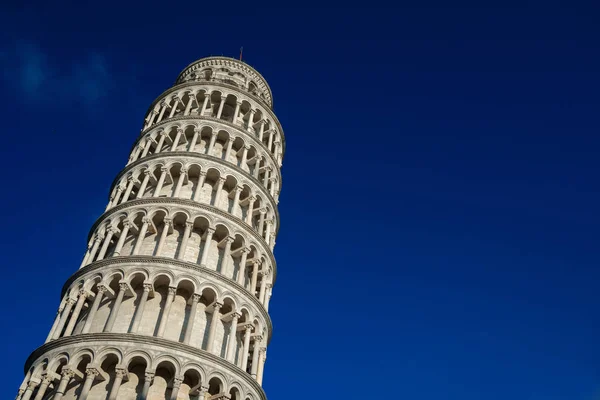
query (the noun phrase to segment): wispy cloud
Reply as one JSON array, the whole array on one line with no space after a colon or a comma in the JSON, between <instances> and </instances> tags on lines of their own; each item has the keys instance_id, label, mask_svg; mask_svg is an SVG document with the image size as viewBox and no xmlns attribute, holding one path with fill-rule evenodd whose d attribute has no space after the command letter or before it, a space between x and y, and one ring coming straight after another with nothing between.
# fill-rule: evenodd
<instances>
[{"instance_id":1,"label":"wispy cloud","mask_svg":"<svg viewBox=\"0 0 600 400\"><path fill-rule=\"evenodd\" d=\"M19 41L11 48L3 50L0 54L3 66L3 83L14 90L15 94L27 102L38 105L64 104L71 105L75 103L88 108L96 105L110 93L113 83L107 62L102 55L95 53L84 54L78 59L67 62L40 48L36 43Z\"/></svg>"}]
</instances>

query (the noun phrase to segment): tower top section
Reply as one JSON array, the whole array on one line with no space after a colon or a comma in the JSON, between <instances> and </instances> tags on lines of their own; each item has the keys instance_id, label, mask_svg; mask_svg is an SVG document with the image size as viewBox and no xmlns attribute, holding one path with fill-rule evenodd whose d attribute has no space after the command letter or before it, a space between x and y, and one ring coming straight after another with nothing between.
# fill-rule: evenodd
<instances>
[{"instance_id":1,"label":"tower top section","mask_svg":"<svg viewBox=\"0 0 600 400\"><path fill-rule=\"evenodd\" d=\"M273 107L272 92L263 76L257 71L246 63L237 59L228 57L218 56L216 57L208 57L202 58L188 65L179 75L176 81L176 84L194 81L212 81L232 85L255 96L271 108Z\"/></svg>"}]
</instances>

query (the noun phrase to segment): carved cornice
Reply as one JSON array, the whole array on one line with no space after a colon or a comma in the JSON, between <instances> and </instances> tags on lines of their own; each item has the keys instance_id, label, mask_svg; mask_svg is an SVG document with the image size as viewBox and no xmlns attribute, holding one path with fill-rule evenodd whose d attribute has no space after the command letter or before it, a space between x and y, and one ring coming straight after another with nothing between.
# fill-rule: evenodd
<instances>
[{"instance_id":1,"label":"carved cornice","mask_svg":"<svg viewBox=\"0 0 600 400\"><path fill-rule=\"evenodd\" d=\"M267 147L267 146L241 127L231 122L211 116L189 115L181 115L170 118L166 117L161 122L153 124L141 132L131 148L130 154L137 145L145 136L156 128L166 125L175 121L196 120L204 120L225 125L234 129L245 137L251 138L257 145L257 147L261 147L271 160L278 172L278 175L281 182L280 168L276 159L272 152ZM282 153L282 158L285 152L283 148Z\"/></svg>"},{"instance_id":2,"label":"carved cornice","mask_svg":"<svg viewBox=\"0 0 600 400\"><path fill-rule=\"evenodd\" d=\"M243 228L248 233L254 237L261 245L265 254L269 257L273 270L273 282L275 281L277 268L273 252L267 242L252 228L244 221L239 218L234 216L215 207L185 199L152 197L153 198L144 198L130 201L116 206L104 212L96 221L92 226L88 235L88 243L97 229L98 225L111 215L130 207L162 204L163 205L177 205L191 208L197 210L207 211L224 218L234 223Z\"/></svg>"},{"instance_id":3,"label":"carved cornice","mask_svg":"<svg viewBox=\"0 0 600 400\"><path fill-rule=\"evenodd\" d=\"M144 121L156 104L164 99L168 95L175 91L194 86L211 86L220 87L237 91L251 98L256 101L261 102L262 100L258 97L246 92L235 86L213 81L191 81L172 86L163 92L152 102L144 116ZM281 136L282 144L282 154L285 154L285 150L286 146L284 133L281 124L271 108L265 107L266 111L273 119ZM174 118L168 119L173 120Z\"/></svg>"},{"instance_id":4,"label":"carved cornice","mask_svg":"<svg viewBox=\"0 0 600 400\"><path fill-rule=\"evenodd\" d=\"M242 175L246 178L254 183L269 200L271 207L274 211L278 222L277 227L277 234L279 229L279 224L280 218L277 205L274 198L259 180L247 172L238 167L228 162L209 155L184 151L176 151L172 152L162 152L141 158L128 165L116 176L111 185L109 192L111 194L119 179L138 166L147 162L163 158L167 159L177 157L186 157L206 160L223 166L232 170Z\"/></svg>"},{"instance_id":5,"label":"carved cornice","mask_svg":"<svg viewBox=\"0 0 600 400\"><path fill-rule=\"evenodd\" d=\"M273 104L273 99L272 92L265 78L255 69L245 62L233 58L221 56L217 56L215 57L206 57L195 61L186 66L178 76L175 82L176 83L185 76L190 74L197 69L206 66L220 65L225 66L233 66L246 73L254 74L253 79L262 81L256 84L262 84L266 90L269 96L268 100L258 98L272 108Z\"/></svg>"},{"instance_id":6,"label":"carved cornice","mask_svg":"<svg viewBox=\"0 0 600 400\"><path fill-rule=\"evenodd\" d=\"M118 347L119 343L128 344L138 347L143 347L144 345L161 347L165 349L165 353L176 351L187 353L190 358L206 359L226 370L260 394L262 400L267 400L264 392L261 386L246 372L240 368L224 359L206 351L195 347L157 337L133 334L115 333L90 333L60 338L49 342L39 347L30 354L25 364L24 372L26 375L29 369L35 361L46 353L53 350L75 345L80 346L84 345L95 346L106 344L111 347Z\"/></svg>"},{"instance_id":7,"label":"carved cornice","mask_svg":"<svg viewBox=\"0 0 600 400\"><path fill-rule=\"evenodd\" d=\"M224 276L218 272L191 262L182 261L165 257L145 256L119 256L96 261L87 265L77 271L67 279L61 290L61 300L73 283L82 276L95 271L101 269L114 265L133 264L137 263L169 265L208 275L213 278L220 281L226 286L228 285L233 287L244 294L262 315L267 324L268 332L268 340L270 340L272 332L272 322L270 316L260 301L247 289L235 281Z\"/></svg>"}]
</instances>

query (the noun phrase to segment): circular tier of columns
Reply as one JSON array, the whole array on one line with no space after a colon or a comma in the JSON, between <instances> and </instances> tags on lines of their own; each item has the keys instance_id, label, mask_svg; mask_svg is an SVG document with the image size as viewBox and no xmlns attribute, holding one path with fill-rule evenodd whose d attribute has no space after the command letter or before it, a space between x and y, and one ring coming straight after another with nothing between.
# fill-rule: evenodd
<instances>
[{"instance_id":1,"label":"circular tier of columns","mask_svg":"<svg viewBox=\"0 0 600 400\"><path fill-rule=\"evenodd\" d=\"M251 107L250 103L238 101L234 94L225 94L220 91L214 91L208 94L205 90L199 89L170 95L161 101L147 116L142 130L144 131L156 124L179 116L197 116L210 117L228 122L250 133L266 146L280 164L283 152L279 133L275 127L275 123L267 118L260 109ZM232 115L222 114L228 98L236 104ZM243 103L247 103L249 107L247 113L240 117L241 108ZM219 98L209 108L213 94ZM197 98L203 92L203 100ZM260 114L257 121L254 114ZM191 109L194 103L198 108ZM185 97L188 101L182 101Z\"/></svg>"},{"instance_id":2,"label":"circular tier of columns","mask_svg":"<svg viewBox=\"0 0 600 400\"><path fill-rule=\"evenodd\" d=\"M93 333L91 329L93 325L98 325L95 318L100 304L107 295L114 299L108 318L100 332L116 333L115 326L121 305L126 295L131 295L132 291L129 282L120 281L117 292L113 291L109 285L102 283L97 285L94 290L81 290L72 296L68 296L59 308L54 322L45 342L71 336L77 323L83 326L79 334ZM219 356L219 351L215 345L215 336L218 322L227 322L229 326L229 334L222 340L227 344L223 358L241 368L262 383L257 377L258 372L266 358L259 362L257 356L258 349L265 346L265 338L260 325L249 321L239 321L242 316L240 312L233 310L223 314L219 311L223 308L223 303L216 300L206 306L205 311L210 314L210 321L207 338L201 349ZM154 285L150 282L144 282L142 296L133 314L133 320L127 333L140 334L139 329L145 306ZM188 320L183 328L184 334L181 343L189 345L194 329L198 304L202 298L202 294L194 293L191 297L191 303ZM159 319L156 337L164 338L171 308L177 292L177 287L169 287L164 309ZM87 314L84 322L80 319L84 304L87 309ZM270 288L265 286L263 297L271 296L267 292ZM238 338L243 345L240 349L236 349ZM236 359L236 350L242 351Z\"/></svg>"},{"instance_id":3,"label":"circular tier of columns","mask_svg":"<svg viewBox=\"0 0 600 400\"><path fill-rule=\"evenodd\" d=\"M174 152L197 152L203 154L211 155L232 164L237 167L241 168L262 184L265 189L270 193L273 198L276 198L279 191L279 185L277 177L273 173L274 167L267 165L266 160L255 152L252 157L248 157L249 151L252 149L250 145L242 145L237 150L233 151L233 146L237 138L231 137L222 149L216 148L216 138L218 133L214 131L210 134L210 138L205 147L200 151L196 151L197 141L194 139L201 130L200 128L194 128L194 138L187 143L183 142L184 147L181 148L176 137L168 148L164 148L165 144L160 142L166 137L169 137L169 133L164 129L157 134L162 138L157 142L151 138L145 141L145 143L134 149L128 165L151 155ZM182 134L185 129L177 128L178 134ZM220 153L216 155L216 150Z\"/></svg>"},{"instance_id":4,"label":"circular tier of columns","mask_svg":"<svg viewBox=\"0 0 600 400\"><path fill-rule=\"evenodd\" d=\"M99 393L94 393L93 384L105 383L106 388L101 397L111 400L118 400L120 395L143 400L166 395L166 399L191 398L218 400L245 400L256 399L255 388L240 386L240 379L235 379L235 383L230 383L224 380L221 372L200 372L198 365L174 366L172 360L159 355L150 359L135 349L125 358L108 345L100 345L108 338L98 336L93 339L95 344L89 347L84 344L78 348L62 351L57 355L36 360L29 369L18 392L16 400L41 400L45 398L61 400L65 397L86 400L90 397L97 398ZM266 355L266 347L251 348L257 365L256 378L259 383L262 379L264 362ZM169 349L164 349L163 353L169 354Z\"/></svg>"}]
</instances>

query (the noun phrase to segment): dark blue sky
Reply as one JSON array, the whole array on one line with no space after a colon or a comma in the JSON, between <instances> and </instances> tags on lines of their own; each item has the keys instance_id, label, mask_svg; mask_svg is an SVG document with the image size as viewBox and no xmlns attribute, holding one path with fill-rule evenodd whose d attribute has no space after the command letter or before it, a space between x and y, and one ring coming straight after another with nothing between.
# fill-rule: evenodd
<instances>
[{"instance_id":1,"label":"dark blue sky","mask_svg":"<svg viewBox=\"0 0 600 400\"><path fill-rule=\"evenodd\" d=\"M209 55L237 56L243 44L245 60L267 77L274 94L275 110L284 128L287 143L280 208L282 222L276 248L278 275L271 303L274 333L268 352L264 385L270 400L318 398L330 399L493 400L592 400L600 398L599 229L599 178L600 7L563 1L548 1L508 6L422 3L420 9L408 6L360 8L304 3L294 8L254 3L194 2L57 4L50 2L20 6L2 5L0 44L3 146L2 251L4 298L0 303L3 326L3 398L13 397L21 381L24 359L45 339L57 309L61 285L80 265L89 228L106 207L109 185L126 161L148 106L190 61Z\"/></svg>"}]
</instances>

